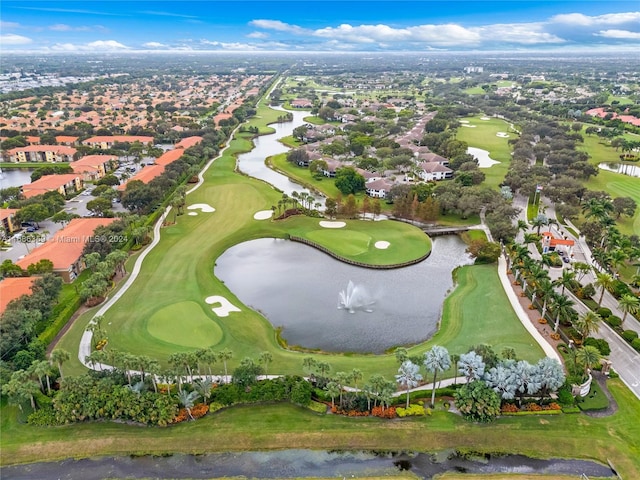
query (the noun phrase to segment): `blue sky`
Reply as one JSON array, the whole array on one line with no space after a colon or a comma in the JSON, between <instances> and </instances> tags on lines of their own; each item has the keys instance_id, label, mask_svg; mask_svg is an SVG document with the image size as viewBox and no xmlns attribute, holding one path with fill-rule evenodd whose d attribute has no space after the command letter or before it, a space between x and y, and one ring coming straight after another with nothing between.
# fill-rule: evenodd
<instances>
[{"instance_id":1,"label":"blue sky","mask_svg":"<svg viewBox=\"0 0 640 480\"><path fill-rule=\"evenodd\" d=\"M575 1L537 0L468 1L464 0L430 1L376 1L358 2L333 0L245 1L107 1L60 1L3 0L0 15L0 52L85 53L155 51L226 51L231 52L254 51L418 51L598 51L617 52L640 51L640 1Z\"/></svg>"}]
</instances>

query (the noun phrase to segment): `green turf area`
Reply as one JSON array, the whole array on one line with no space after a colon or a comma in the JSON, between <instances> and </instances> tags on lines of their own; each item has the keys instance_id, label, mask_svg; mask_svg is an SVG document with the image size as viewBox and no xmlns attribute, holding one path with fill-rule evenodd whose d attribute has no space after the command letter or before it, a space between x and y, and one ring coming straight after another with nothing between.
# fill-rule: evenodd
<instances>
[{"instance_id":1,"label":"green turf area","mask_svg":"<svg viewBox=\"0 0 640 480\"><path fill-rule=\"evenodd\" d=\"M151 336L166 344L173 344L194 349L205 348L219 343L222 338L222 331L216 322L211 320L204 312L201 306L194 302L180 302L167 305L160 308L148 318L147 329Z\"/></svg>"},{"instance_id":2,"label":"green turf area","mask_svg":"<svg viewBox=\"0 0 640 480\"><path fill-rule=\"evenodd\" d=\"M479 95L486 94L487 92L479 86L474 86L476 87L471 87L463 90L463 93L465 93L469 95Z\"/></svg>"},{"instance_id":3,"label":"green turf area","mask_svg":"<svg viewBox=\"0 0 640 480\"><path fill-rule=\"evenodd\" d=\"M297 166L286 160L286 154L282 153L271 157L266 161L277 170L283 173L295 181L322 193L326 196L332 198L336 198L340 193L335 184L334 179L322 176L318 179L313 177L309 169ZM364 193L359 196L363 198Z\"/></svg>"},{"instance_id":4,"label":"green turf area","mask_svg":"<svg viewBox=\"0 0 640 480\"><path fill-rule=\"evenodd\" d=\"M296 448L325 449L346 449L413 450L431 452L457 448L480 452L521 454L542 458L580 458L612 463L623 478L640 478L640 403L619 380L610 380L609 387L620 408L613 416L593 418L580 414L549 416L504 417L489 425L466 422L457 415L440 410L434 411L432 416L391 421L369 418L352 418L334 415L319 415L307 409L286 404L234 407L207 416L195 422L187 422L167 428L148 428L107 422L78 424L53 428L32 427L16 422L17 408L2 406L0 422L3 434L0 438L0 461L4 464L96 456L215 452Z\"/></svg>"},{"instance_id":5,"label":"green turf area","mask_svg":"<svg viewBox=\"0 0 640 480\"><path fill-rule=\"evenodd\" d=\"M639 178L602 170L599 170L598 175L589 179L585 184L588 189L592 190L607 191L613 198L625 196L633 198L640 206L640 180ZM620 153L614 148L608 145L606 141L594 135L587 135L583 133L584 142L582 145L578 144L578 149L587 152L590 156L589 162L597 166L600 163L606 162L619 163L620 159L619 157ZM618 227L622 233L629 235L640 235L640 208L638 208L633 218L623 216L616 221Z\"/></svg>"},{"instance_id":6,"label":"green turf area","mask_svg":"<svg viewBox=\"0 0 640 480\"><path fill-rule=\"evenodd\" d=\"M317 220L310 225L307 219L291 219L292 221L285 225L291 233L308 239L334 251L339 255L349 259L369 264L389 265L407 262L425 255L430 251L431 242L421 231L407 224L387 220L376 222L346 221L346 226L342 228L330 229L320 227ZM381 249L374 246L377 241L385 241L391 244L385 249Z\"/></svg>"},{"instance_id":7,"label":"green turf area","mask_svg":"<svg viewBox=\"0 0 640 480\"><path fill-rule=\"evenodd\" d=\"M488 120L481 120L483 115L475 117L469 117L462 119L469 121L468 125L475 125L475 128L467 127L462 126L458 128L456 138L467 143L471 147L479 148L488 151L491 158L497 161L501 162L490 167L481 169L486 176L484 184L497 189L504 179L509 167L511 159L511 151L508 140L517 136L516 132L513 132L508 123L503 120L495 118L491 118ZM508 134L509 138L503 138L495 135L499 132L503 132Z\"/></svg>"}]
</instances>

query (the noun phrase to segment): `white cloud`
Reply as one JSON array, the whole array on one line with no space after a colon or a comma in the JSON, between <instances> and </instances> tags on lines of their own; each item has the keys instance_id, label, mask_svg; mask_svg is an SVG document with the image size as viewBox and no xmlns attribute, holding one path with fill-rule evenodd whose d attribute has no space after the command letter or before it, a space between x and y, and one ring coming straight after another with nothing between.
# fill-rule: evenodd
<instances>
[{"instance_id":1,"label":"white cloud","mask_svg":"<svg viewBox=\"0 0 640 480\"><path fill-rule=\"evenodd\" d=\"M102 51L100 52L109 51L125 51L131 48L115 40L100 40L84 44L58 43L49 48L53 51L70 52L91 52Z\"/></svg>"},{"instance_id":2,"label":"white cloud","mask_svg":"<svg viewBox=\"0 0 640 480\"><path fill-rule=\"evenodd\" d=\"M245 35L249 38L260 39L264 39L269 37L269 34L262 32L253 32L247 35Z\"/></svg>"},{"instance_id":3,"label":"white cloud","mask_svg":"<svg viewBox=\"0 0 640 480\"><path fill-rule=\"evenodd\" d=\"M288 24L278 20L269 20L259 19L249 22L250 25L259 28L273 30L292 33L297 34L303 34L309 31L305 29L296 25Z\"/></svg>"},{"instance_id":4,"label":"white cloud","mask_svg":"<svg viewBox=\"0 0 640 480\"><path fill-rule=\"evenodd\" d=\"M8 33L10 34L4 34L0 35L0 45L24 45L32 43L33 41L32 39L24 36Z\"/></svg>"},{"instance_id":5,"label":"white cloud","mask_svg":"<svg viewBox=\"0 0 640 480\"><path fill-rule=\"evenodd\" d=\"M168 47L168 45L158 42L147 42L142 44L144 47L153 48L159 48Z\"/></svg>"},{"instance_id":6,"label":"white cloud","mask_svg":"<svg viewBox=\"0 0 640 480\"><path fill-rule=\"evenodd\" d=\"M12 22L0 21L0 29L16 29L21 27L21 25L20 24L16 22Z\"/></svg>"},{"instance_id":7,"label":"white cloud","mask_svg":"<svg viewBox=\"0 0 640 480\"><path fill-rule=\"evenodd\" d=\"M606 14L597 16L589 16L579 13L563 14L554 16L550 20L551 23L559 23L580 26L607 25L617 25L640 21L640 12L625 12L623 13Z\"/></svg>"},{"instance_id":8,"label":"white cloud","mask_svg":"<svg viewBox=\"0 0 640 480\"><path fill-rule=\"evenodd\" d=\"M144 11L139 13L143 14L148 15L162 16L180 18L191 19L197 19L198 17L196 16L181 14L159 11Z\"/></svg>"},{"instance_id":9,"label":"white cloud","mask_svg":"<svg viewBox=\"0 0 640 480\"><path fill-rule=\"evenodd\" d=\"M227 42L211 41L202 39L200 44L212 46L223 50L244 51L251 51L260 50L257 46L253 44L234 42Z\"/></svg>"},{"instance_id":10,"label":"white cloud","mask_svg":"<svg viewBox=\"0 0 640 480\"><path fill-rule=\"evenodd\" d=\"M496 24L473 28L471 30L478 33L485 42L502 42L529 45L555 43L564 43L565 40L555 35L544 31L545 25L542 23L522 23L518 24Z\"/></svg>"},{"instance_id":11,"label":"white cloud","mask_svg":"<svg viewBox=\"0 0 640 480\"><path fill-rule=\"evenodd\" d=\"M50 26L49 29L55 31L59 31L63 32L66 31L70 31L74 29L70 26L65 24L56 24Z\"/></svg>"},{"instance_id":12,"label":"white cloud","mask_svg":"<svg viewBox=\"0 0 640 480\"><path fill-rule=\"evenodd\" d=\"M608 30L604 30L597 33L594 35L603 37L617 39L636 40L640 40L640 32L633 32L626 30L610 29Z\"/></svg>"}]
</instances>

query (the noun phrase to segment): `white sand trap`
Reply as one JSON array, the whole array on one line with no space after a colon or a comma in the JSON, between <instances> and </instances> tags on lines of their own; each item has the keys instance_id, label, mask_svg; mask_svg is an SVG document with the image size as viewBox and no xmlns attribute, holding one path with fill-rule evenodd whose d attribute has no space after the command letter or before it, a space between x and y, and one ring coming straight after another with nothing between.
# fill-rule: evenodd
<instances>
[{"instance_id":1,"label":"white sand trap","mask_svg":"<svg viewBox=\"0 0 640 480\"><path fill-rule=\"evenodd\" d=\"M472 147L468 147L467 153L475 157L478 162L479 168L490 168L492 165L500 163L500 162L490 158L488 151L478 148Z\"/></svg>"},{"instance_id":2,"label":"white sand trap","mask_svg":"<svg viewBox=\"0 0 640 480\"><path fill-rule=\"evenodd\" d=\"M468 124L469 122L469 120L459 120L460 123L464 124Z\"/></svg>"},{"instance_id":3,"label":"white sand trap","mask_svg":"<svg viewBox=\"0 0 640 480\"><path fill-rule=\"evenodd\" d=\"M472 128L476 128L476 125L464 124L460 125L463 127Z\"/></svg>"},{"instance_id":4,"label":"white sand trap","mask_svg":"<svg viewBox=\"0 0 640 480\"><path fill-rule=\"evenodd\" d=\"M490 118L485 116L484 116L480 118L481 120L486 121L490 120Z\"/></svg>"},{"instance_id":5,"label":"white sand trap","mask_svg":"<svg viewBox=\"0 0 640 480\"><path fill-rule=\"evenodd\" d=\"M273 215L273 211L271 210L262 210L264 211L259 211L254 214L253 218L257 220L264 220L269 219Z\"/></svg>"},{"instance_id":6,"label":"white sand trap","mask_svg":"<svg viewBox=\"0 0 640 480\"><path fill-rule=\"evenodd\" d=\"M319 224L321 227L328 228L342 228L346 226L346 223L341 221L320 221Z\"/></svg>"},{"instance_id":7,"label":"white sand trap","mask_svg":"<svg viewBox=\"0 0 640 480\"><path fill-rule=\"evenodd\" d=\"M220 305L212 307L212 311L219 317L228 317L230 312L240 312L241 310L237 307L230 303L225 297L219 296L210 296L205 299L206 304L212 305L216 303Z\"/></svg>"},{"instance_id":8,"label":"white sand trap","mask_svg":"<svg viewBox=\"0 0 640 480\"><path fill-rule=\"evenodd\" d=\"M496 135L497 137L504 138L509 138L509 135L505 132L497 132Z\"/></svg>"},{"instance_id":9,"label":"white sand trap","mask_svg":"<svg viewBox=\"0 0 640 480\"><path fill-rule=\"evenodd\" d=\"M387 241L378 241L373 245L378 249L387 249L390 245L391 244Z\"/></svg>"},{"instance_id":10,"label":"white sand trap","mask_svg":"<svg viewBox=\"0 0 640 480\"><path fill-rule=\"evenodd\" d=\"M197 204L194 204L187 207L188 210L201 210L201 212L206 213L210 213L215 212L215 208L214 208L207 204L201 203Z\"/></svg>"},{"instance_id":11,"label":"white sand trap","mask_svg":"<svg viewBox=\"0 0 640 480\"><path fill-rule=\"evenodd\" d=\"M188 215L191 216L196 216L199 214L196 212L189 212Z\"/></svg>"}]
</instances>

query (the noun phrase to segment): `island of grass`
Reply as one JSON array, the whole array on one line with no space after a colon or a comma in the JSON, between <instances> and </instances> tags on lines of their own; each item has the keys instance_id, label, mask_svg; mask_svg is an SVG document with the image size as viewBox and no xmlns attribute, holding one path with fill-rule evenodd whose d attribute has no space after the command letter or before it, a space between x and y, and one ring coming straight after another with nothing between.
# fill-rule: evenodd
<instances>
[{"instance_id":1,"label":"island of grass","mask_svg":"<svg viewBox=\"0 0 640 480\"><path fill-rule=\"evenodd\" d=\"M293 238L306 242L327 252L335 258L371 267L384 267L404 265L419 261L427 257L431 250L431 242L428 236L418 229L408 224L389 220L376 222L368 221L349 220L342 222L342 228L325 228L319 220L300 217L292 217L282 222L282 227L287 229L288 234Z\"/></svg>"}]
</instances>

